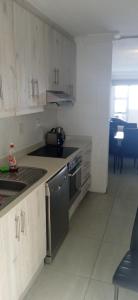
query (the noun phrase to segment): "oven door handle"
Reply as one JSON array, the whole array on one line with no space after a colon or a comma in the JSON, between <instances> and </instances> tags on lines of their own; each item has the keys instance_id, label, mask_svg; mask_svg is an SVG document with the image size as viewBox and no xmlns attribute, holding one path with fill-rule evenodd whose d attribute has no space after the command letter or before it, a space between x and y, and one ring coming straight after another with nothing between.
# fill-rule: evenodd
<instances>
[{"instance_id":1,"label":"oven door handle","mask_svg":"<svg viewBox=\"0 0 138 300\"><path fill-rule=\"evenodd\" d=\"M74 176L81 170L81 165L80 167L76 169L74 173L71 174L70 172L68 175L69 177L73 177Z\"/></svg>"}]
</instances>

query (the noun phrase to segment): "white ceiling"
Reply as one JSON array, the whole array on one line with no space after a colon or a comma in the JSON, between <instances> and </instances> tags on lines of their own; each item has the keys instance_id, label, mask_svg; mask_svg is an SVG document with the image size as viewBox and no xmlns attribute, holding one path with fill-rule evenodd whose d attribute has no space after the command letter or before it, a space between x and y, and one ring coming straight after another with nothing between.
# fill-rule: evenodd
<instances>
[{"instance_id":1,"label":"white ceiling","mask_svg":"<svg viewBox=\"0 0 138 300\"><path fill-rule=\"evenodd\" d=\"M62 27L71 34L76 36L76 35L97 33L101 33L118 31L122 34L129 35L138 34L138 0L27 0L42 11L48 17L53 21Z\"/></svg>"}]
</instances>

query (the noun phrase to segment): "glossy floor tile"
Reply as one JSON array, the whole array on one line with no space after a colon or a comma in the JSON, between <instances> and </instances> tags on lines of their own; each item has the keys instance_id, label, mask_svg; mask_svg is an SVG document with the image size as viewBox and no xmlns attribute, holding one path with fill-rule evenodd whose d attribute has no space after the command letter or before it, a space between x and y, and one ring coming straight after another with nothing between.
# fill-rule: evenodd
<instances>
[{"instance_id":1,"label":"glossy floor tile","mask_svg":"<svg viewBox=\"0 0 138 300\"><path fill-rule=\"evenodd\" d=\"M84 299L87 300L114 300L114 289L112 285L110 284L104 283L99 281L91 280L88 287L86 294Z\"/></svg>"},{"instance_id":2,"label":"glossy floor tile","mask_svg":"<svg viewBox=\"0 0 138 300\"><path fill-rule=\"evenodd\" d=\"M138 198L136 197L134 198L130 197L123 199L119 194L119 197L116 197L116 199L113 206L112 213L117 215L118 214L122 216L129 216L127 217L132 216L132 218L135 214L136 210L138 206Z\"/></svg>"},{"instance_id":3,"label":"glossy floor tile","mask_svg":"<svg viewBox=\"0 0 138 300\"><path fill-rule=\"evenodd\" d=\"M94 214L89 212L87 215L85 213L83 217L82 214L82 213L75 214L72 220L70 227L70 231L78 236L96 239L96 240L100 240L103 238L106 227L107 222L108 220L108 216L103 214L104 213L94 213Z\"/></svg>"},{"instance_id":4,"label":"glossy floor tile","mask_svg":"<svg viewBox=\"0 0 138 300\"><path fill-rule=\"evenodd\" d=\"M83 201L78 209L77 214L78 215L81 217L87 216L85 217L92 216L97 213L101 213L105 216L110 214L113 204L113 197L107 194L91 193L89 192L86 197L85 200L86 201Z\"/></svg>"},{"instance_id":5,"label":"glossy floor tile","mask_svg":"<svg viewBox=\"0 0 138 300\"><path fill-rule=\"evenodd\" d=\"M98 256L94 270L92 274L92 278L103 282L112 283L112 278L117 266L120 262L127 250L128 250L127 245L125 246L124 244L124 246L114 243L103 243Z\"/></svg>"},{"instance_id":6,"label":"glossy floor tile","mask_svg":"<svg viewBox=\"0 0 138 300\"><path fill-rule=\"evenodd\" d=\"M114 288L112 284L104 283L99 281L91 280L88 287L84 300L114 300ZM119 299L117 300L137 300L138 298L138 293L135 293L135 292L120 288L119 291Z\"/></svg>"},{"instance_id":7,"label":"glossy floor tile","mask_svg":"<svg viewBox=\"0 0 138 300\"><path fill-rule=\"evenodd\" d=\"M119 293L119 300L137 300L138 298L138 293L128 290L120 288Z\"/></svg>"},{"instance_id":8,"label":"glossy floor tile","mask_svg":"<svg viewBox=\"0 0 138 300\"><path fill-rule=\"evenodd\" d=\"M113 211L109 219L109 223L108 224L105 232L104 241L109 242L117 243L122 244L127 244L129 247L130 242L132 229L134 221L134 215L126 216L119 214L121 213L116 214L115 215Z\"/></svg>"},{"instance_id":9,"label":"glossy floor tile","mask_svg":"<svg viewBox=\"0 0 138 300\"><path fill-rule=\"evenodd\" d=\"M75 275L90 276L93 270L94 264L96 263L96 259L99 252L100 241L88 238L77 236L74 234L69 233L60 250L53 262L51 266L51 268L57 271L75 274Z\"/></svg>"},{"instance_id":10,"label":"glossy floor tile","mask_svg":"<svg viewBox=\"0 0 138 300\"><path fill-rule=\"evenodd\" d=\"M70 229L69 233L66 238L55 259L51 265L45 265L41 273L38 277L35 283L24 300L114 300L114 287L112 284L112 277L120 261L128 249L130 244L131 234L135 215L138 204L138 170L132 168L131 162L129 162L124 167L122 174L111 172L109 179L108 192L104 195L96 193L88 193L71 220ZM119 294L119 300L138 300L138 294L124 289L120 289Z\"/></svg>"},{"instance_id":11,"label":"glossy floor tile","mask_svg":"<svg viewBox=\"0 0 138 300\"><path fill-rule=\"evenodd\" d=\"M42 271L33 287L30 291L25 299L28 300L83 300L85 295L88 284L88 280L87 278L79 277L79 276L63 274L49 270L48 269L48 272L46 267L44 267L43 271Z\"/></svg>"}]
</instances>

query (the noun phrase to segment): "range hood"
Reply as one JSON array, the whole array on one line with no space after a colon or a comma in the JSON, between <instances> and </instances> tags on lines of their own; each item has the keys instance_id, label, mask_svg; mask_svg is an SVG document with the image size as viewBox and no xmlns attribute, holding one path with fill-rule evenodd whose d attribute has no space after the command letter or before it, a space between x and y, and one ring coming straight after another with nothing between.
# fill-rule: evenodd
<instances>
[{"instance_id":1,"label":"range hood","mask_svg":"<svg viewBox=\"0 0 138 300\"><path fill-rule=\"evenodd\" d=\"M59 106L64 104L67 103L72 103L73 105L74 101L73 97L63 91L58 91L48 90L47 93L47 103L55 103Z\"/></svg>"}]
</instances>

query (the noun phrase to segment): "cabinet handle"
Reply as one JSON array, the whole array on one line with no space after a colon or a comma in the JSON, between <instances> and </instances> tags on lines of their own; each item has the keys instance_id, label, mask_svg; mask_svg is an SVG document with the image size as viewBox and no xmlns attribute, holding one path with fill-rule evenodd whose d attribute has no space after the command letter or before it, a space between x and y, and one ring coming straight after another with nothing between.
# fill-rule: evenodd
<instances>
[{"instance_id":1,"label":"cabinet handle","mask_svg":"<svg viewBox=\"0 0 138 300\"><path fill-rule=\"evenodd\" d=\"M39 97L39 84L38 79L36 83L37 83L37 97Z\"/></svg>"},{"instance_id":2,"label":"cabinet handle","mask_svg":"<svg viewBox=\"0 0 138 300\"><path fill-rule=\"evenodd\" d=\"M0 74L0 98L3 102L3 95L2 82L2 76Z\"/></svg>"},{"instance_id":3,"label":"cabinet handle","mask_svg":"<svg viewBox=\"0 0 138 300\"><path fill-rule=\"evenodd\" d=\"M73 85L71 85L70 89L70 93L72 97L73 95Z\"/></svg>"},{"instance_id":4,"label":"cabinet handle","mask_svg":"<svg viewBox=\"0 0 138 300\"><path fill-rule=\"evenodd\" d=\"M57 80L57 71L58 70L54 69L54 82L52 83L56 84L57 83L56 78Z\"/></svg>"},{"instance_id":5,"label":"cabinet handle","mask_svg":"<svg viewBox=\"0 0 138 300\"><path fill-rule=\"evenodd\" d=\"M25 212L23 211L21 211L21 232L24 233L25 233Z\"/></svg>"},{"instance_id":6,"label":"cabinet handle","mask_svg":"<svg viewBox=\"0 0 138 300\"><path fill-rule=\"evenodd\" d=\"M62 185L59 185L57 190L59 193L60 189L61 191Z\"/></svg>"},{"instance_id":7,"label":"cabinet handle","mask_svg":"<svg viewBox=\"0 0 138 300\"><path fill-rule=\"evenodd\" d=\"M35 88L34 83L35 85L34 79L31 80L32 88L32 97L35 97Z\"/></svg>"},{"instance_id":8,"label":"cabinet handle","mask_svg":"<svg viewBox=\"0 0 138 300\"><path fill-rule=\"evenodd\" d=\"M57 85L59 85L59 72L60 72L58 68L57 70Z\"/></svg>"},{"instance_id":9,"label":"cabinet handle","mask_svg":"<svg viewBox=\"0 0 138 300\"><path fill-rule=\"evenodd\" d=\"M15 220L16 232L16 238L19 242L20 240L20 220L19 216L15 216Z\"/></svg>"},{"instance_id":10,"label":"cabinet handle","mask_svg":"<svg viewBox=\"0 0 138 300\"><path fill-rule=\"evenodd\" d=\"M32 97L34 98L35 97L39 97L39 84L38 80L36 80L32 79L31 83L32 85Z\"/></svg>"},{"instance_id":11,"label":"cabinet handle","mask_svg":"<svg viewBox=\"0 0 138 300\"><path fill-rule=\"evenodd\" d=\"M64 178L65 182L67 179L67 175L65 175Z\"/></svg>"}]
</instances>

